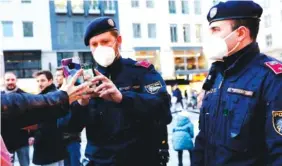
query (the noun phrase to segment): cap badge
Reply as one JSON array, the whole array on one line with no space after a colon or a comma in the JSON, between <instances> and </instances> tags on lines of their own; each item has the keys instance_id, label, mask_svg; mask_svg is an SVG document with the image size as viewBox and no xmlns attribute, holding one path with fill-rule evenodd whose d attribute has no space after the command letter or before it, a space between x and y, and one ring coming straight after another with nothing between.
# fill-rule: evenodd
<instances>
[{"instance_id":1,"label":"cap badge","mask_svg":"<svg viewBox=\"0 0 282 166\"><path fill-rule=\"evenodd\" d=\"M113 27L114 27L114 21L112 19L108 19L108 24Z\"/></svg>"},{"instance_id":2,"label":"cap badge","mask_svg":"<svg viewBox=\"0 0 282 166\"><path fill-rule=\"evenodd\" d=\"M216 8L212 8L210 12L210 17L211 19L216 16L217 12L217 8L215 7Z\"/></svg>"}]
</instances>

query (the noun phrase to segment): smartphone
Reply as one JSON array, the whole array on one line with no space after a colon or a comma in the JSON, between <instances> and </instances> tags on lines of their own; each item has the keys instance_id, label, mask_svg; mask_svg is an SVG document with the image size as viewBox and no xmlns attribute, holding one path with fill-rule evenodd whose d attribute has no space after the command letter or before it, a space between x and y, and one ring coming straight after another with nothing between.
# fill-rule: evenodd
<instances>
[{"instance_id":1,"label":"smartphone","mask_svg":"<svg viewBox=\"0 0 282 166\"><path fill-rule=\"evenodd\" d=\"M91 78L89 79L94 78L95 75L96 77L96 75L94 71L93 64L91 63L85 63L81 65L85 75L86 76L90 77Z\"/></svg>"},{"instance_id":2,"label":"smartphone","mask_svg":"<svg viewBox=\"0 0 282 166\"><path fill-rule=\"evenodd\" d=\"M66 81L69 82L74 75L75 75L77 71L81 69L81 67L80 63L76 60L74 59L76 58L66 58L61 60L61 64L63 68L64 77L68 80ZM83 83L84 82L83 77L84 76L80 76L75 83L75 85L79 85Z\"/></svg>"}]
</instances>

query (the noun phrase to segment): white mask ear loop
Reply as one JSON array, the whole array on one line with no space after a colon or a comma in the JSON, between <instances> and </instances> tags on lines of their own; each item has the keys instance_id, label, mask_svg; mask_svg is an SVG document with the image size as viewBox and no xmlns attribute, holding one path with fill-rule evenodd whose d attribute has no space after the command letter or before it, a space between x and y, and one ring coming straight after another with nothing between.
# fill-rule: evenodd
<instances>
[{"instance_id":1,"label":"white mask ear loop","mask_svg":"<svg viewBox=\"0 0 282 166\"><path fill-rule=\"evenodd\" d=\"M232 52L239 46L240 42L236 42L238 43L229 51L228 52L226 56L227 56ZM230 37L238 28L237 29L233 31L225 37L224 36L224 41L226 41L226 39Z\"/></svg>"}]
</instances>

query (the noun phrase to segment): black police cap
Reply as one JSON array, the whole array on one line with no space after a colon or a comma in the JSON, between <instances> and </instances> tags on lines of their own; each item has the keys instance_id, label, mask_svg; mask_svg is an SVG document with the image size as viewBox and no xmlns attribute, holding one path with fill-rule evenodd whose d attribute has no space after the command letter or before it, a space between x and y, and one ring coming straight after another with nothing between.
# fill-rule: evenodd
<instances>
[{"instance_id":1,"label":"black police cap","mask_svg":"<svg viewBox=\"0 0 282 166\"><path fill-rule=\"evenodd\" d=\"M231 1L221 2L211 8L207 16L207 20L211 23L215 21L234 19L260 19L260 18L262 14L263 10L261 7L261 6L254 2L249 0L250 1L235 0L237 1L231 0L233 1L229 0Z\"/></svg>"},{"instance_id":2,"label":"black police cap","mask_svg":"<svg viewBox=\"0 0 282 166\"><path fill-rule=\"evenodd\" d=\"M84 42L87 47L89 44L89 40L93 37L97 35L101 34L105 32L113 30L117 30L116 24L115 23L113 19L109 17L99 17L95 19L87 26L86 31L84 35Z\"/></svg>"}]
</instances>

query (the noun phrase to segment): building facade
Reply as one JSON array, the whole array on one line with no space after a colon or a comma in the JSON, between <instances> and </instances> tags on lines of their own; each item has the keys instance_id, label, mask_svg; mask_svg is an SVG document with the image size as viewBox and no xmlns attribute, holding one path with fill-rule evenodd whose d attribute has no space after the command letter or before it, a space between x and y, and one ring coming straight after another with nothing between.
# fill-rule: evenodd
<instances>
[{"instance_id":1,"label":"building facade","mask_svg":"<svg viewBox=\"0 0 282 166\"><path fill-rule=\"evenodd\" d=\"M118 6L117 1L111 0L103 0L105 1L93 0L86 1L80 0L74 0L70 1L64 0L57 1L50 1L50 10L51 32L53 61L52 64L57 67L61 65L61 59L66 58L72 57L77 54L80 57L81 63L90 63L94 62L92 55L88 47L85 46L83 38L85 30L88 24L95 18L102 16L109 16L114 20L119 28L118 14L117 10Z\"/></svg>"},{"instance_id":2,"label":"building facade","mask_svg":"<svg viewBox=\"0 0 282 166\"><path fill-rule=\"evenodd\" d=\"M44 58L48 55L51 50L50 18L48 5L49 1L47 0L35 1L37 0L2 0L0 3L0 38L1 42L0 46L1 56L1 75L2 77L5 71L11 71L16 73L19 79L19 86L24 85L28 88L29 86L34 88L35 81L31 83L29 78L32 78L32 74L36 71L43 69L49 69L49 64L44 62ZM37 9L37 13L35 15L35 8ZM1 78L1 83L3 83L3 78Z\"/></svg>"},{"instance_id":3,"label":"building facade","mask_svg":"<svg viewBox=\"0 0 282 166\"><path fill-rule=\"evenodd\" d=\"M205 74L199 74L208 72L208 64L202 52L202 42L207 32L208 24L206 18L209 9L215 2L212 1L196 0L126 0L124 1L118 1L119 5L119 13L120 31L123 38L122 51L122 55L125 57L130 57L137 60L147 60L151 62L162 75L167 80L180 78L186 80L186 84L190 81L202 81ZM130 18L128 15L130 12Z\"/></svg>"},{"instance_id":4,"label":"building facade","mask_svg":"<svg viewBox=\"0 0 282 166\"><path fill-rule=\"evenodd\" d=\"M80 58L82 63L92 63L93 59L91 54L89 48L85 47L83 39L85 29L90 22L95 18L101 16L108 16L114 19L119 27L118 22L118 14L117 10L118 6L117 1L111 0L100 1L98 0L89 0L87 1L81 0L11 0L0 0L0 21L1 25L0 34L1 37L0 48L1 75L3 76L4 72L10 71L15 72L19 79L19 83L18 84L28 91L34 92L38 90L33 90L36 84L35 80L32 77L33 73L39 70L49 70L54 73L57 67L61 65L61 59L71 57L77 54ZM3 78L1 78L1 85L3 85Z\"/></svg>"},{"instance_id":5,"label":"building facade","mask_svg":"<svg viewBox=\"0 0 282 166\"><path fill-rule=\"evenodd\" d=\"M263 13L261 19L260 28L258 38L257 40L260 46L261 52L262 52L273 57L278 59L282 62L282 44L281 40L282 34L282 0L256 0L263 8Z\"/></svg>"}]
</instances>

